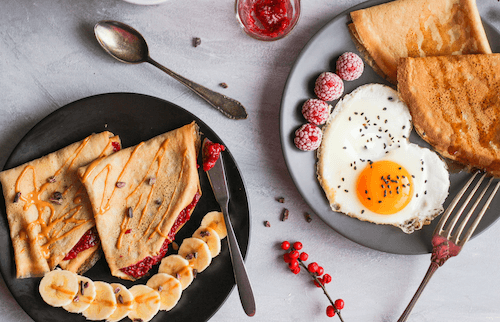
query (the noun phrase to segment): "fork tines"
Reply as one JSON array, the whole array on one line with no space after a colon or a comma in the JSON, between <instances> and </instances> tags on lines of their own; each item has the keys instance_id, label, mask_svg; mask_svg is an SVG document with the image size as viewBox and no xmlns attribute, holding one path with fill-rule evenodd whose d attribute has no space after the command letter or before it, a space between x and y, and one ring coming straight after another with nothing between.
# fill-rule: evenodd
<instances>
[{"instance_id":1,"label":"fork tines","mask_svg":"<svg viewBox=\"0 0 500 322\"><path fill-rule=\"evenodd\" d=\"M470 207L470 203L486 177L487 173L483 173L459 209L448 223L448 220L453 211L476 178L480 173L479 171L474 173L460 191L455 197L442 216L433 234L442 236L456 244L458 246L463 246L469 239L477 227L483 216L498 190L500 186L500 182L497 182L480 211L462 238L461 235L475 211L477 207L484 199L485 195L494 179L495 178L491 177L479 195L475 200L474 204ZM464 212L468 207L469 209L458 228L454 232L454 228ZM448 224L445 230L443 227Z\"/></svg>"}]
</instances>

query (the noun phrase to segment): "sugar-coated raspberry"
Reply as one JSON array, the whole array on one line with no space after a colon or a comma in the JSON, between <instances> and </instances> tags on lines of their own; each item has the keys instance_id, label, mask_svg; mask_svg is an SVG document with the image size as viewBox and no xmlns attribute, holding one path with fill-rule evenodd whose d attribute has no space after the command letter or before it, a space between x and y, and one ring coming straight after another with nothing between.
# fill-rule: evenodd
<instances>
[{"instance_id":1,"label":"sugar-coated raspberry","mask_svg":"<svg viewBox=\"0 0 500 322\"><path fill-rule=\"evenodd\" d=\"M322 137L322 133L320 129L316 126L312 124L308 123L302 126L296 130L294 142L297 148L304 151L309 151L316 150L320 146Z\"/></svg>"},{"instance_id":2,"label":"sugar-coated raspberry","mask_svg":"<svg viewBox=\"0 0 500 322\"><path fill-rule=\"evenodd\" d=\"M346 52L340 56L336 63L336 72L339 77L346 81L350 81L358 79L362 74L364 69L364 65L362 60L357 54L350 52Z\"/></svg>"},{"instance_id":3,"label":"sugar-coated raspberry","mask_svg":"<svg viewBox=\"0 0 500 322\"><path fill-rule=\"evenodd\" d=\"M314 91L318 98L324 101L332 101L340 98L343 93L344 89L344 85L342 80L339 76L334 73L330 72L324 72L316 79Z\"/></svg>"},{"instance_id":4,"label":"sugar-coated raspberry","mask_svg":"<svg viewBox=\"0 0 500 322\"><path fill-rule=\"evenodd\" d=\"M305 119L309 122L315 125L320 125L324 124L327 120L329 116L331 108L329 104L322 100L318 99L309 99L302 105L302 113Z\"/></svg>"}]
</instances>

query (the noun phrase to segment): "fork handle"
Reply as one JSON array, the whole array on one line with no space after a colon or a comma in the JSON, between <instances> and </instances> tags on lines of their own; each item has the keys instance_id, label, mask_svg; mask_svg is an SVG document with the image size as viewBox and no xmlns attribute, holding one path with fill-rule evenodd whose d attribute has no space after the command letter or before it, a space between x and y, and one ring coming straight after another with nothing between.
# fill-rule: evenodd
<instances>
[{"instance_id":1,"label":"fork handle","mask_svg":"<svg viewBox=\"0 0 500 322\"><path fill-rule=\"evenodd\" d=\"M425 276L416 292L408 305L405 310L397 321L398 322L405 322L409 316L412 310L419 298L424 289L428 283L430 279L439 266L436 262L431 262L431 263L427 271Z\"/></svg>"}]
</instances>

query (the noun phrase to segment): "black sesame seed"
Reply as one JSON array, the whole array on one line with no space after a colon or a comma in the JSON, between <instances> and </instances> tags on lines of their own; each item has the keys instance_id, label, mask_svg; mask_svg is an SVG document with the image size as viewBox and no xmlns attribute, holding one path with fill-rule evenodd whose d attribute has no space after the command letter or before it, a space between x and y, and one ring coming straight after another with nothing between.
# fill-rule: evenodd
<instances>
[{"instance_id":1,"label":"black sesame seed","mask_svg":"<svg viewBox=\"0 0 500 322\"><path fill-rule=\"evenodd\" d=\"M388 98L389 101L392 101L393 99L392 95L391 97L390 95Z\"/></svg>"},{"instance_id":2,"label":"black sesame seed","mask_svg":"<svg viewBox=\"0 0 500 322\"><path fill-rule=\"evenodd\" d=\"M379 199L378 203L382 203L381 199L380 201Z\"/></svg>"},{"instance_id":3,"label":"black sesame seed","mask_svg":"<svg viewBox=\"0 0 500 322\"><path fill-rule=\"evenodd\" d=\"M342 181L345 181L344 178L341 178Z\"/></svg>"},{"instance_id":4,"label":"black sesame seed","mask_svg":"<svg viewBox=\"0 0 500 322\"><path fill-rule=\"evenodd\" d=\"M364 212L364 210L361 210L361 214L365 213Z\"/></svg>"},{"instance_id":5,"label":"black sesame seed","mask_svg":"<svg viewBox=\"0 0 500 322\"><path fill-rule=\"evenodd\" d=\"M388 109L386 108L385 106L383 109L384 111Z\"/></svg>"},{"instance_id":6,"label":"black sesame seed","mask_svg":"<svg viewBox=\"0 0 500 322\"><path fill-rule=\"evenodd\" d=\"M348 193L348 190L347 189L343 190L347 193Z\"/></svg>"},{"instance_id":7,"label":"black sesame seed","mask_svg":"<svg viewBox=\"0 0 500 322\"><path fill-rule=\"evenodd\" d=\"M358 115L358 112L354 112L355 115Z\"/></svg>"},{"instance_id":8,"label":"black sesame seed","mask_svg":"<svg viewBox=\"0 0 500 322\"><path fill-rule=\"evenodd\" d=\"M389 122L388 121L387 118L384 122L385 123Z\"/></svg>"},{"instance_id":9,"label":"black sesame seed","mask_svg":"<svg viewBox=\"0 0 500 322\"><path fill-rule=\"evenodd\" d=\"M343 148L344 149L346 149L345 145Z\"/></svg>"}]
</instances>

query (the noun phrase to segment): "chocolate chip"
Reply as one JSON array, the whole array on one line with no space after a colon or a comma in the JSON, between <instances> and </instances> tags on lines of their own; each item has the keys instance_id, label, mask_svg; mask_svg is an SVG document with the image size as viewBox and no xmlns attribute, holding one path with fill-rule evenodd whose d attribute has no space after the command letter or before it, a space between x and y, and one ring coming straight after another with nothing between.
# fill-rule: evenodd
<instances>
[{"instance_id":1,"label":"chocolate chip","mask_svg":"<svg viewBox=\"0 0 500 322\"><path fill-rule=\"evenodd\" d=\"M14 198L13 203L17 203L19 201L21 194L21 192L17 192Z\"/></svg>"},{"instance_id":2,"label":"chocolate chip","mask_svg":"<svg viewBox=\"0 0 500 322\"><path fill-rule=\"evenodd\" d=\"M194 37L193 40L193 46L196 47L200 45L201 43L201 39L198 37Z\"/></svg>"}]
</instances>

